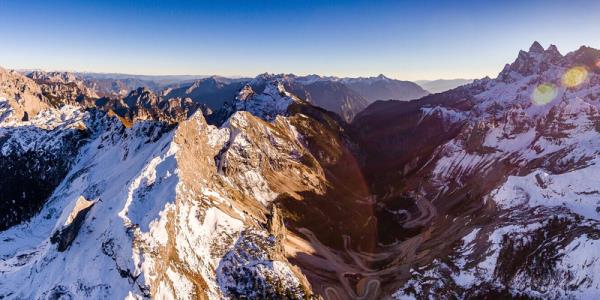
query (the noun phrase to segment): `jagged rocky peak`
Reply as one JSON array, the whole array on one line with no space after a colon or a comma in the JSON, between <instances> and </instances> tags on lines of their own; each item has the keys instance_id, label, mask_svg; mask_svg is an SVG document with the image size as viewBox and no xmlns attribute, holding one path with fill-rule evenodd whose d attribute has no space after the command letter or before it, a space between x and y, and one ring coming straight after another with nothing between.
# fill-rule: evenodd
<instances>
[{"instance_id":1,"label":"jagged rocky peak","mask_svg":"<svg viewBox=\"0 0 600 300\"><path fill-rule=\"evenodd\" d=\"M40 87L31 79L15 71L5 69L0 67L0 97L6 100L7 104L11 107L11 111L9 114L14 118L19 120L24 119L28 119L34 116L42 110L49 107L47 100L44 96Z\"/></svg>"},{"instance_id":2,"label":"jagged rocky peak","mask_svg":"<svg viewBox=\"0 0 600 300\"><path fill-rule=\"evenodd\" d=\"M130 92L126 97L119 99L105 99L101 105L102 109L111 111L117 114L124 123L129 125L134 122L140 121L155 120L170 123L176 123L184 120L200 109L204 112L208 113L209 109L205 106L187 97L175 97L169 98L159 96L153 91L146 87L140 87Z\"/></svg>"},{"instance_id":3,"label":"jagged rocky peak","mask_svg":"<svg viewBox=\"0 0 600 300\"><path fill-rule=\"evenodd\" d=\"M384 80L388 80L391 78L389 78L383 74L379 74L377 77L377 79Z\"/></svg>"},{"instance_id":4,"label":"jagged rocky peak","mask_svg":"<svg viewBox=\"0 0 600 300\"><path fill-rule=\"evenodd\" d=\"M270 121L274 120L277 115L281 115L286 113L289 106L293 103L298 102L303 102L299 98L287 91L282 81L278 80L271 80L266 83L262 93L255 93L252 87L249 85L244 86L237 95L232 106L233 111L247 111L265 120Z\"/></svg>"},{"instance_id":5,"label":"jagged rocky peak","mask_svg":"<svg viewBox=\"0 0 600 300\"><path fill-rule=\"evenodd\" d=\"M531 45L529 49L529 53L542 53L544 52L544 48L542 46L538 41L534 41L532 45Z\"/></svg>"},{"instance_id":6,"label":"jagged rocky peak","mask_svg":"<svg viewBox=\"0 0 600 300\"><path fill-rule=\"evenodd\" d=\"M600 50L596 49L586 46L581 46L579 49L567 55L566 58L574 64L579 64L577 65L585 66L589 70L593 71L600 74Z\"/></svg>"},{"instance_id":7,"label":"jagged rocky peak","mask_svg":"<svg viewBox=\"0 0 600 300\"><path fill-rule=\"evenodd\" d=\"M246 84L239 92L236 98L239 101L245 101L251 98L255 95L255 93L251 86L252 85Z\"/></svg>"},{"instance_id":8,"label":"jagged rocky peak","mask_svg":"<svg viewBox=\"0 0 600 300\"><path fill-rule=\"evenodd\" d=\"M515 76L529 76L537 74L541 74L549 69L553 65L565 65L564 56L560 53L555 45L551 45L545 50L537 40L531 46L528 51L520 51L516 60L511 64L507 64L501 72L498 77L504 81L511 82L517 79Z\"/></svg>"},{"instance_id":9,"label":"jagged rocky peak","mask_svg":"<svg viewBox=\"0 0 600 300\"><path fill-rule=\"evenodd\" d=\"M96 92L85 84L86 83L74 74L69 72L56 72L34 71L26 75L40 85L43 94L48 101L54 106L58 106L66 104L90 106L94 99L99 98Z\"/></svg>"},{"instance_id":10,"label":"jagged rocky peak","mask_svg":"<svg viewBox=\"0 0 600 300\"><path fill-rule=\"evenodd\" d=\"M548 48L545 51L545 52L550 54L554 57L562 57L562 55L558 49L556 45L552 44L550 44Z\"/></svg>"},{"instance_id":11,"label":"jagged rocky peak","mask_svg":"<svg viewBox=\"0 0 600 300\"><path fill-rule=\"evenodd\" d=\"M127 105L130 109L134 109L140 106L144 107L149 108L158 104L158 99L159 99L158 95L149 89L145 87L140 87L131 91L123 100Z\"/></svg>"},{"instance_id":12,"label":"jagged rocky peak","mask_svg":"<svg viewBox=\"0 0 600 300\"><path fill-rule=\"evenodd\" d=\"M30 72L27 76L37 81L43 81L55 83L65 83L76 82L79 80L75 74L68 72L49 72L37 70Z\"/></svg>"}]
</instances>

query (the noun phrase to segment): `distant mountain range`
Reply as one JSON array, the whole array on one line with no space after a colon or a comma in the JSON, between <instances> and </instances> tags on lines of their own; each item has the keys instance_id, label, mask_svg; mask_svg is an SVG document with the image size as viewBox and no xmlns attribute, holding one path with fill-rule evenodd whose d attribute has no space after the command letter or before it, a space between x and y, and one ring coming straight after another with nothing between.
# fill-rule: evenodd
<instances>
[{"instance_id":1,"label":"distant mountain range","mask_svg":"<svg viewBox=\"0 0 600 300\"><path fill-rule=\"evenodd\" d=\"M413 82L391 79L383 75L376 76L378 77L360 78L344 78L339 80L350 88L358 93L371 103L378 100L399 100L403 101L417 99L429 94L429 93Z\"/></svg>"},{"instance_id":2,"label":"distant mountain range","mask_svg":"<svg viewBox=\"0 0 600 300\"><path fill-rule=\"evenodd\" d=\"M463 85L468 84L474 81L473 79L440 79L436 80L419 80L414 82L419 85L424 89L431 93L439 93L450 90Z\"/></svg>"},{"instance_id":3,"label":"distant mountain range","mask_svg":"<svg viewBox=\"0 0 600 300\"><path fill-rule=\"evenodd\" d=\"M77 73L33 71L20 71L24 74L38 81L39 83L57 81L74 83L80 89L85 88L87 96L92 96L117 99L126 97L132 91L142 88L149 90L165 100L190 98L199 107L205 107L205 112L211 112L219 110L226 104L230 104L244 85L251 85L255 91L261 91L267 81L281 80L290 91L307 101L338 114L349 123L360 112L375 100L410 100L419 98L429 93L413 82L391 79L381 75L375 77L345 78L318 76L319 75L299 76L291 74L261 74L254 78L229 78L218 76L155 76L100 73ZM117 103L114 101L101 101L105 103Z\"/></svg>"}]
</instances>

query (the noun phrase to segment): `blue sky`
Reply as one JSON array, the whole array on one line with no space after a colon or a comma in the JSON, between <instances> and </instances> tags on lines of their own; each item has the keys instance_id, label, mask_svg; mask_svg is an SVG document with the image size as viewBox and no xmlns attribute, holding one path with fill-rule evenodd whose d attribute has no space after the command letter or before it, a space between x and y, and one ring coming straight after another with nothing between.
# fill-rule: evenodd
<instances>
[{"instance_id":1,"label":"blue sky","mask_svg":"<svg viewBox=\"0 0 600 300\"><path fill-rule=\"evenodd\" d=\"M464 1L294 1L126 1L74 1L0 0L0 65L9 68L31 68L141 74L208 74L252 76L262 72L354 76L374 76L382 73L398 79L479 78L488 75L494 78L505 63L513 61L519 49L525 49L536 39L546 46L553 42L564 53L585 45L600 48L600 1Z\"/></svg>"}]
</instances>

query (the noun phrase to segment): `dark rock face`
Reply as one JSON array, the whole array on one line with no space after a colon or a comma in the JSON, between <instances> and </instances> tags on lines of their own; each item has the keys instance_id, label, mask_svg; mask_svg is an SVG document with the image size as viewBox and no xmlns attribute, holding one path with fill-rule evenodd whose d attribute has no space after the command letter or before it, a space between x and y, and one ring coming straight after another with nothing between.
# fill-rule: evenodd
<instances>
[{"instance_id":1,"label":"dark rock face","mask_svg":"<svg viewBox=\"0 0 600 300\"><path fill-rule=\"evenodd\" d=\"M351 122L354 117L361 111L367 107L369 103L365 98L355 91L349 88L341 82L331 81L318 81L313 83L304 85L298 84L289 84L289 88L292 93L314 105L318 106L335 113L342 117L347 122Z\"/></svg>"},{"instance_id":2,"label":"dark rock face","mask_svg":"<svg viewBox=\"0 0 600 300\"><path fill-rule=\"evenodd\" d=\"M186 119L199 109L206 111L206 107L188 98L163 98L147 88L139 88L132 91L124 98L103 98L96 100L95 105L99 108L106 111L112 111L127 123L132 123L136 121L151 120L156 120L171 123L175 123Z\"/></svg>"},{"instance_id":3,"label":"dark rock face","mask_svg":"<svg viewBox=\"0 0 600 300\"><path fill-rule=\"evenodd\" d=\"M359 79L350 79L344 82L348 87L362 96L370 102L373 102L379 100L411 100L420 98L429 94L429 93L414 82L397 80L388 78L382 75L375 78Z\"/></svg>"},{"instance_id":4,"label":"dark rock face","mask_svg":"<svg viewBox=\"0 0 600 300\"><path fill-rule=\"evenodd\" d=\"M56 231L50 238L50 242L57 245L57 249L59 252L63 252L67 250L77 236L82 225L88 212L92 209L94 203L86 200L81 197L76 203L76 204L68 218L68 224L59 230Z\"/></svg>"},{"instance_id":5,"label":"dark rock face","mask_svg":"<svg viewBox=\"0 0 600 300\"><path fill-rule=\"evenodd\" d=\"M46 132L42 129L32 127L12 129L0 139L0 149L4 149L0 155L0 230L4 230L29 218L39 211L58 184L64 179L82 143L89 134L84 130L58 130ZM36 145L24 151L12 138L16 138L20 135L27 134L22 131L35 131L38 135L35 141L30 141Z\"/></svg>"},{"instance_id":6,"label":"dark rock face","mask_svg":"<svg viewBox=\"0 0 600 300\"><path fill-rule=\"evenodd\" d=\"M457 135L463 123L447 124L441 116L433 115L429 118L424 118L421 109L427 107L434 107L440 105L458 111L466 111L474 106L469 99L477 89L461 87L452 91L428 96L416 101L403 102L399 101L382 101L374 103L358 115L352 124L352 134L364 152L366 157L364 169L366 176L372 177L370 181L379 182L373 188L377 189L395 181L418 168L429 159L435 148Z\"/></svg>"},{"instance_id":7,"label":"dark rock face","mask_svg":"<svg viewBox=\"0 0 600 300\"><path fill-rule=\"evenodd\" d=\"M564 57L569 61L572 61L574 65L581 65L586 67L587 69L600 74L600 50L584 46L582 46L576 51L568 54Z\"/></svg>"},{"instance_id":8,"label":"dark rock face","mask_svg":"<svg viewBox=\"0 0 600 300\"><path fill-rule=\"evenodd\" d=\"M175 98L189 98L195 103L205 105L212 110L217 110L223 106L227 102L232 101L239 90L244 86L244 82L215 77L208 78L196 81L191 84L176 88L168 89L164 92L162 97L166 99Z\"/></svg>"},{"instance_id":9,"label":"dark rock face","mask_svg":"<svg viewBox=\"0 0 600 300\"><path fill-rule=\"evenodd\" d=\"M85 105L91 102L98 97L95 92L87 87L84 82L72 73L64 72L51 72L35 71L27 75L27 76L35 81L40 86L43 95L50 104L56 107L59 107L64 104L76 105L80 104Z\"/></svg>"}]
</instances>

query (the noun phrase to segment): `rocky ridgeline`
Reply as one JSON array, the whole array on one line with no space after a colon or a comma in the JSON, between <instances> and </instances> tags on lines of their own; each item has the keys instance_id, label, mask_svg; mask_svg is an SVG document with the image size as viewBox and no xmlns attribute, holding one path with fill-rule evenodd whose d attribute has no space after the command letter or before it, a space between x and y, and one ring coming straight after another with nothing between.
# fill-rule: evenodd
<instances>
[{"instance_id":1,"label":"rocky ridgeline","mask_svg":"<svg viewBox=\"0 0 600 300\"><path fill-rule=\"evenodd\" d=\"M49 107L49 105L43 95L40 86L30 79L14 71L11 71L0 68L0 97L2 97L14 112L11 116L18 120L25 120L42 110Z\"/></svg>"},{"instance_id":2,"label":"rocky ridgeline","mask_svg":"<svg viewBox=\"0 0 600 300\"><path fill-rule=\"evenodd\" d=\"M75 105L81 104L85 105L89 105L93 100L98 98L96 92L86 86L84 82L72 73L64 72L52 72L34 71L26 75L40 85L42 93L49 103L55 106L59 106L64 104Z\"/></svg>"},{"instance_id":3,"label":"rocky ridgeline","mask_svg":"<svg viewBox=\"0 0 600 300\"><path fill-rule=\"evenodd\" d=\"M21 184L12 185L8 195L24 195L16 201L2 202L12 218L4 224L0 236L5 244L0 251L0 296L29 298L60 297L124 298L130 295L174 298L183 297L311 298L316 296L299 268L290 264L284 252L286 232L281 214L272 203L281 194L298 196L302 192L321 192L325 184L323 170L304 163L315 160L309 150L305 149L289 120L275 113L287 113L285 103L278 103L279 111L256 116L246 112L234 112L221 129L207 124L200 111L176 124L154 120L154 116L128 124L100 110L86 110L68 104L59 109L51 108L32 117L30 121L6 123L1 132L6 164L10 157L31 161L35 166L15 164L8 168L13 173L2 178L19 180L14 171L17 167L29 177ZM140 109L139 116L160 105L160 100L141 88L125 99L122 104ZM275 94L258 94L258 99L287 95L283 89ZM85 266L96 271L84 273L67 271L73 268L79 269ZM26 153L32 153L48 159L42 162ZM43 188L31 185L39 182L49 185ZM32 186L39 194L28 194ZM34 237L26 234L31 230L37 231ZM65 276L55 276L59 269ZM22 206L20 214L13 213Z\"/></svg>"}]
</instances>

